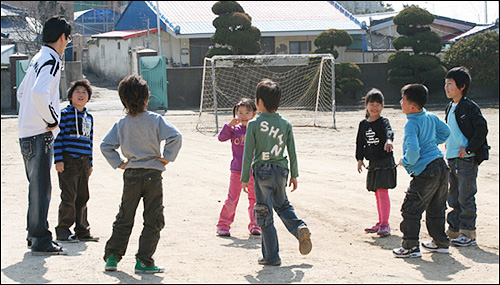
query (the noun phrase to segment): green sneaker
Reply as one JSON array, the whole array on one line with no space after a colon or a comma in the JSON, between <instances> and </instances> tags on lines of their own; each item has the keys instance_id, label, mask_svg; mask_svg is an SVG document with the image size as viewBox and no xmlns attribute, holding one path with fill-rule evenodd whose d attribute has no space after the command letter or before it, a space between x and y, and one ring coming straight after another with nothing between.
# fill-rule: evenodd
<instances>
[{"instance_id":1,"label":"green sneaker","mask_svg":"<svg viewBox=\"0 0 500 285\"><path fill-rule=\"evenodd\" d=\"M135 273L163 273L165 270L165 268L161 266L156 266L148 267L142 262L138 259L136 259Z\"/></svg>"},{"instance_id":2,"label":"green sneaker","mask_svg":"<svg viewBox=\"0 0 500 285\"><path fill-rule=\"evenodd\" d=\"M108 258L106 262L105 269L105 271L115 271L117 270L117 266L118 262L113 253L108 257Z\"/></svg>"}]
</instances>

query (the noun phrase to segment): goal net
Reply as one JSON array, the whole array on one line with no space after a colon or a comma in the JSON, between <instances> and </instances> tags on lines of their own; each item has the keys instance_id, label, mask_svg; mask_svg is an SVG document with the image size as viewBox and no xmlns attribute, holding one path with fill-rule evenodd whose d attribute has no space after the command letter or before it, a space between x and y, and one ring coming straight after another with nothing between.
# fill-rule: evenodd
<instances>
[{"instance_id":1,"label":"goal net","mask_svg":"<svg viewBox=\"0 0 500 285\"><path fill-rule=\"evenodd\" d=\"M283 91L278 112L295 126L336 127L335 114L334 57L329 54L304 54L302 55L252 55L230 56L214 56L210 58L205 58L204 63L199 116L196 128L203 133L218 133L224 124L230 122L233 116L232 109L242 98L249 98L255 100L255 92L257 84L265 77L278 83Z\"/></svg>"}]
</instances>

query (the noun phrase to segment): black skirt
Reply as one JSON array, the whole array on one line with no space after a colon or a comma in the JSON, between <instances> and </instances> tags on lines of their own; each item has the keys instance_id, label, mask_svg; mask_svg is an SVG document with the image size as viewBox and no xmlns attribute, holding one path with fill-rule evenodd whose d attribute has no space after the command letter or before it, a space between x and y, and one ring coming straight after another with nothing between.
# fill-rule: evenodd
<instances>
[{"instance_id":1,"label":"black skirt","mask_svg":"<svg viewBox=\"0 0 500 285\"><path fill-rule=\"evenodd\" d=\"M367 190L375 192L378 189L392 189L396 187L397 174L396 169L397 165L395 163L394 158L392 155L383 159L377 160L370 160L369 162L367 178L366 183Z\"/></svg>"}]
</instances>

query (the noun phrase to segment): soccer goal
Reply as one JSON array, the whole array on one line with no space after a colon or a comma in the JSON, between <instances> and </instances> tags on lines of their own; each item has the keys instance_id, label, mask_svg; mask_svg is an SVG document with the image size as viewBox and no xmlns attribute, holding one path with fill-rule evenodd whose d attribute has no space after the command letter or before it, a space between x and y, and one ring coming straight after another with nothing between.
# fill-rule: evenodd
<instances>
[{"instance_id":1,"label":"soccer goal","mask_svg":"<svg viewBox=\"0 0 500 285\"><path fill-rule=\"evenodd\" d=\"M282 89L282 97L278 112L295 126L336 127L335 114L334 57L329 54L303 54L301 55L252 55L230 56L214 56L210 58L205 58L204 63L199 116L196 128L203 133L218 133L224 124L232 120L232 108L243 98L249 98L255 100L256 85L265 77L279 83Z\"/></svg>"}]
</instances>

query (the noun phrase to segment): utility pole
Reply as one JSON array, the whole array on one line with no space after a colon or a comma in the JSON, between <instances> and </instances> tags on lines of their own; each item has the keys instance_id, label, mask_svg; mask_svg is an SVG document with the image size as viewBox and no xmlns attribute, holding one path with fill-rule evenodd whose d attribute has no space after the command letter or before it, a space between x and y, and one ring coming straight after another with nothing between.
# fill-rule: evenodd
<instances>
[{"instance_id":1,"label":"utility pole","mask_svg":"<svg viewBox=\"0 0 500 285\"><path fill-rule=\"evenodd\" d=\"M485 20L485 24L488 24L487 8L487 1L484 1L484 12Z\"/></svg>"},{"instance_id":2,"label":"utility pole","mask_svg":"<svg viewBox=\"0 0 500 285\"><path fill-rule=\"evenodd\" d=\"M161 43L161 35L160 18L159 1L156 1L157 15L157 23L158 41L158 55L161 56L162 56Z\"/></svg>"}]
</instances>

